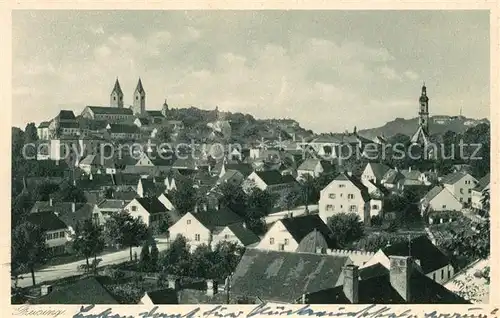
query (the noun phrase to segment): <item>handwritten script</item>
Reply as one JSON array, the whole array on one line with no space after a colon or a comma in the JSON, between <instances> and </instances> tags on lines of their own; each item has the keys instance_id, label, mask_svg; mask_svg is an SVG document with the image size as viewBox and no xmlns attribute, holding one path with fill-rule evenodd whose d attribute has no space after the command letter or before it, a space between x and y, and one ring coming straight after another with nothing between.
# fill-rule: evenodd
<instances>
[{"instance_id":1,"label":"handwritten script","mask_svg":"<svg viewBox=\"0 0 500 318\"><path fill-rule=\"evenodd\" d=\"M412 313L412 309L400 308L400 311L390 307L382 305L369 305L360 309L352 310L352 308L342 307L333 308L332 311L324 310L307 305L299 308L290 308L284 305L271 305L264 303L245 311L239 309L235 306L230 307L222 305L218 305L208 310L203 310L198 306L186 313L180 313L176 312L178 307L170 306L173 309L168 308L169 312L164 312L165 307L161 309L156 306L147 311L135 315L115 313L112 308L108 308L102 311L92 312L95 306L94 305L82 306L79 311L72 318L246 318L264 316L297 316L320 317L381 318L397 318L401 317L410 318L422 317L427 318L483 318L496 317L497 309L487 313L484 308L469 308L464 312L456 312L452 313L440 312L436 310L430 312L420 313Z\"/></svg>"}]
</instances>

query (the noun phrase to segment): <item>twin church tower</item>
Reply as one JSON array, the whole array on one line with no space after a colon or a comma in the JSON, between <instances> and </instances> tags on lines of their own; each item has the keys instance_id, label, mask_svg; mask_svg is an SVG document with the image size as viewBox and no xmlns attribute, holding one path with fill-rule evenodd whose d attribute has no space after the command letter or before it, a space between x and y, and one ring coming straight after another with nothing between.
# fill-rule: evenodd
<instances>
[{"instance_id":1,"label":"twin church tower","mask_svg":"<svg viewBox=\"0 0 500 318\"><path fill-rule=\"evenodd\" d=\"M145 110L146 94L142 84L140 77L139 79L133 95L133 103L131 108L135 116L136 115L141 115L145 114ZM124 95L117 77L113 90L110 95L110 107L124 108L124 103L123 99Z\"/></svg>"}]
</instances>

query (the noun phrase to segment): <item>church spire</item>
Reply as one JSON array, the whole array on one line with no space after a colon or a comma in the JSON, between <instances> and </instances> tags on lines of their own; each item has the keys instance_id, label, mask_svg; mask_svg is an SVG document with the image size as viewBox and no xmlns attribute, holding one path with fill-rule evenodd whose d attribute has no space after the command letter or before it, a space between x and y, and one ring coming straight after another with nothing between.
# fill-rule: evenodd
<instances>
[{"instance_id":1,"label":"church spire","mask_svg":"<svg viewBox=\"0 0 500 318\"><path fill-rule=\"evenodd\" d=\"M110 95L110 105L111 107L115 107L122 108L123 106L123 93L119 82L118 77L117 77L112 91Z\"/></svg>"},{"instance_id":2,"label":"church spire","mask_svg":"<svg viewBox=\"0 0 500 318\"><path fill-rule=\"evenodd\" d=\"M143 93L145 93L142 83L140 76L136 87L136 92L138 92L142 94Z\"/></svg>"},{"instance_id":3,"label":"church spire","mask_svg":"<svg viewBox=\"0 0 500 318\"><path fill-rule=\"evenodd\" d=\"M133 107L134 115L144 115L146 106L145 103L146 94L140 77L139 78L136 88L134 92Z\"/></svg>"}]
</instances>

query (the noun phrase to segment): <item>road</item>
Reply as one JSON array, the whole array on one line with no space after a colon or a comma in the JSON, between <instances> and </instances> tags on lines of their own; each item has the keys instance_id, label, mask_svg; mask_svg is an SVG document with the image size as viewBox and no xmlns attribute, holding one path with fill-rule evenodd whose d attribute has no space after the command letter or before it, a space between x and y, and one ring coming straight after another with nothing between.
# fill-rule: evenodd
<instances>
[{"instance_id":1,"label":"road","mask_svg":"<svg viewBox=\"0 0 500 318\"><path fill-rule=\"evenodd\" d=\"M41 269L35 272L35 279L37 284L48 281L51 281L80 274L83 273L76 270L78 266L86 263L87 262L84 260L53 266ZM108 265L123 263L130 260L130 253L128 249L99 256L102 260L98 267L102 267ZM19 279L18 284L19 287L27 287L32 286L32 280L30 272L22 275L23 279ZM157 245L159 252L166 250L168 248L168 244L159 242ZM134 255L135 251L139 256L142 247L136 247L131 250Z\"/></svg>"}]
</instances>

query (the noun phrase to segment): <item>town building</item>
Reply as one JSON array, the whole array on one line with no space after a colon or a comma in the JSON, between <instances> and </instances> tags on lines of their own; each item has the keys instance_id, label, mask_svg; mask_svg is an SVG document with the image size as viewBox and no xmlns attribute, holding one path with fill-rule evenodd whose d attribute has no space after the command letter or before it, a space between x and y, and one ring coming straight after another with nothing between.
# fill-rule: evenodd
<instances>
[{"instance_id":1,"label":"town building","mask_svg":"<svg viewBox=\"0 0 500 318\"><path fill-rule=\"evenodd\" d=\"M446 176L440 182L463 204L470 204L472 199L472 190L478 185L478 180L469 173L464 171L453 173Z\"/></svg>"}]
</instances>

